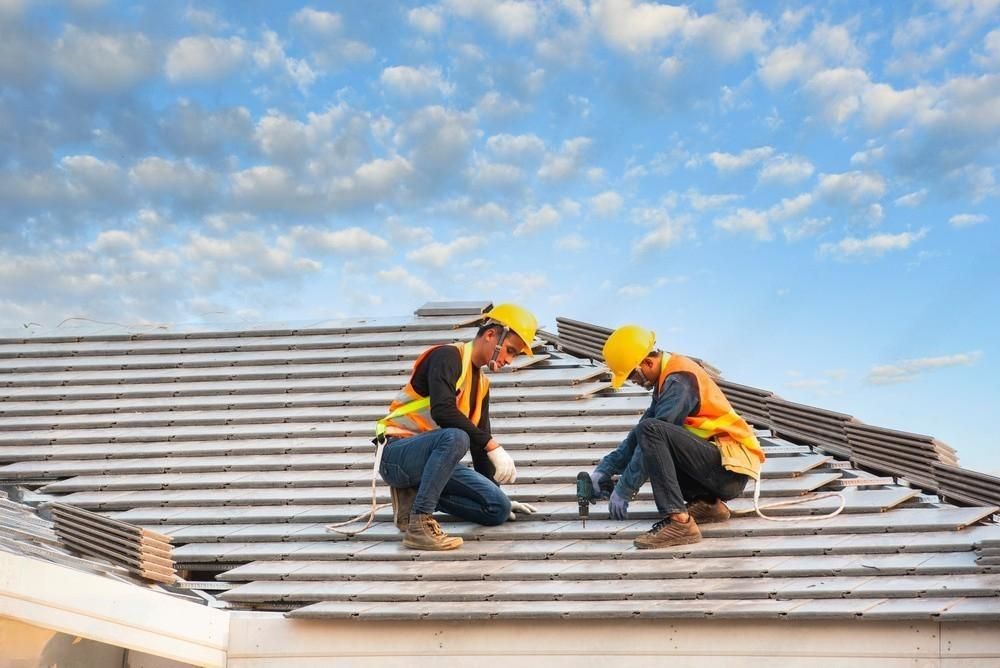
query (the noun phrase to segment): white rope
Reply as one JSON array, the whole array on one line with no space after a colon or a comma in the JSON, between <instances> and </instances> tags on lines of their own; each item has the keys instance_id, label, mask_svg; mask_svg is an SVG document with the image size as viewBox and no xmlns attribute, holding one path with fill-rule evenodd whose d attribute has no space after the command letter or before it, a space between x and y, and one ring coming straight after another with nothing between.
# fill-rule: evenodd
<instances>
[{"instance_id":1,"label":"white rope","mask_svg":"<svg viewBox=\"0 0 1000 668\"><path fill-rule=\"evenodd\" d=\"M392 505L391 503L387 504L377 504L376 499L376 485L378 474L378 468L383 447L385 443L384 439L378 439L376 449L372 471L371 490L371 508L346 521L327 525L326 530L349 536L356 535L362 533L368 529L374 521L376 513L380 510ZM362 520L367 516L367 522L360 530L344 530L340 528Z\"/></svg>"},{"instance_id":2,"label":"white rope","mask_svg":"<svg viewBox=\"0 0 1000 668\"><path fill-rule=\"evenodd\" d=\"M761 483L758 478L754 482L754 491L753 498L754 510L758 516L766 520L780 522L819 520L832 518L840 514L846 506L846 498L841 492L830 492L819 494L811 494L807 496L791 500L778 502L761 507L759 501ZM775 517L766 515L763 510L790 506L835 497L840 497L840 505L835 511L822 515L811 515L788 517ZM749 514L749 511L733 512L737 515Z\"/></svg>"}]
</instances>

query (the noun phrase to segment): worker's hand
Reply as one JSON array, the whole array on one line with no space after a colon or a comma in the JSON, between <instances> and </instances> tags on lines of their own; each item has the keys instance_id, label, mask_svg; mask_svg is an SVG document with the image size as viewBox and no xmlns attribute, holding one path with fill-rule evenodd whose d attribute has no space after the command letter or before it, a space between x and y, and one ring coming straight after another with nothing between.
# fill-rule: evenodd
<instances>
[{"instance_id":1,"label":"worker's hand","mask_svg":"<svg viewBox=\"0 0 1000 668\"><path fill-rule=\"evenodd\" d=\"M529 515L537 512L535 508L531 505L511 500L511 511L509 516L509 520L516 520L516 514L522 514Z\"/></svg>"},{"instance_id":2,"label":"worker's hand","mask_svg":"<svg viewBox=\"0 0 1000 668\"><path fill-rule=\"evenodd\" d=\"M605 493L601 488L601 482L608 476L604 473L595 471L589 474L590 475L592 486L592 499L595 500L606 498Z\"/></svg>"},{"instance_id":3,"label":"worker's hand","mask_svg":"<svg viewBox=\"0 0 1000 668\"><path fill-rule=\"evenodd\" d=\"M516 482L516 468L513 460L501 445L487 452L488 459L493 465L495 469L494 480L500 484Z\"/></svg>"},{"instance_id":4,"label":"worker's hand","mask_svg":"<svg viewBox=\"0 0 1000 668\"><path fill-rule=\"evenodd\" d=\"M609 510L610 518L616 520L623 520L627 519L627 514L629 502L630 500L618 494L620 493L616 490L611 494L609 502Z\"/></svg>"}]
</instances>

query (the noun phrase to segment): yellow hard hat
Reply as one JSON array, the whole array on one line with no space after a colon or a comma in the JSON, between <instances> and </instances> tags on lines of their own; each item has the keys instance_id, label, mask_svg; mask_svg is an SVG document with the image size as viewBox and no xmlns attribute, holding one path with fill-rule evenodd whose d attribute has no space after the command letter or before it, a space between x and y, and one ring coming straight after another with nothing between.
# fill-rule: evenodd
<instances>
[{"instance_id":1,"label":"yellow hard hat","mask_svg":"<svg viewBox=\"0 0 1000 668\"><path fill-rule=\"evenodd\" d=\"M616 389L621 387L630 374L637 368L639 364L654 348L656 340L655 333L651 331L636 325L625 325L615 330L606 341L603 348L603 353L606 363L612 372L612 387Z\"/></svg>"},{"instance_id":2,"label":"yellow hard hat","mask_svg":"<svg viewBox=\"0 0 1000 668\"><path fill-rule=\"evenodd\" d=\"M490 320L506 326L520 337L524 343L523 353L531 357L531 344L534 339L538 325L535 316L524 308L514 304L504 303L495 306L483 315Z\"/></svg>"}]
</instances>

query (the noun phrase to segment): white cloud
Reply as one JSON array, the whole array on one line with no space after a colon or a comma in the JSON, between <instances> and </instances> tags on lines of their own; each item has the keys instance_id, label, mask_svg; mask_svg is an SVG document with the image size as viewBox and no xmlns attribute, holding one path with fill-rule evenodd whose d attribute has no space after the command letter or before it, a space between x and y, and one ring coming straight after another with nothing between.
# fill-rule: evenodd
<instances>
[{"instance_id":1,"label":"white cloud","mask_svg":"<svg viewBox=\"0 0 1000 668\"><path fill-rule=\"evenodd\" d=\"M252 55L256 65L263 70L278 70L283 72L304 94L316 79L317 75L307 61L290 57L286 55L283 44L275 32L268 30L263 33L263 43L254 50Z\"/></svg>"},{"instance_id":2,"label":"white cloud","mask_svg":"<svg viewBox=\"0 0 1000 668\"><path fill-rule=\"evenodd\" d=\"M375 201L386 198L395 190L405 184L414 171L409 161L399 155L389 158L377 158L359 166L351 176L344 177L334 180L333 195L337 200L348 202L363 200Z\"/></svg>"},{"instance_id":3,"label":"white cloud","mask_svg":"<svg viewBox=\"0 0 1000 668\"><path fill-rule=\"evenodd\" d=\"M505 96L495 90L489 91L480 97L475 106L476 112L483 116L496 119L509 117L523 112L526 108L520 102L512 98Z\"/></svg>"},{"instance_id":4,"label":"white cloud","mask_svg":"<svg viewBox=\"0 0 1000 668\"><path fill-rule=\"evenodd\" d=\"M129 172L130 180L147 193L173 196L185 200L207 199L216 187L216 175L188 160L174 161L154 156L150 156L139 161Z\"/></svg>"},{"instance_id":5,"label":"white cloud","mask_svg":"<svg viewBox=\"0 0 1000 668\"><path fill-rule=\"evenodd\" d=\"M585 156L593 141L585 137L577 137L563 142L561 149L558 153L549 153L545 158L542 165L538 171L538 176L544 180L555 181L566 180L576 175L582 167Z\"/></svg>"},{"instance_id":6,"label":"white cloud","mask_svg":"<svg viewBox=\"0 0 1000 668\"><path fill-rule=\"evenodd\" d=\"M446 96L451 95L454 91L454 86L444 81L440 68L427 66L414 67L406 66L385 67L379 79L383 85L402 95L411 96L425 95L436 92Z\"/></svg>"},{"instance_id":7,"label":"white cloud","mask_svg":"<svg viewBox=\"0 0 1000 668\"><path fill-rule=\"evenodd\" d=\"M741 195L728 193L724 194L703 194L695 190L689 190L685 195L693 209L700 211L721 207L742 199Z\"/></svg>"},{"instance_id":8,"label":"white cloud","mask_svg":"<svg viewBox=\"0 0 1000 668\"><path fill-rule=\"evenodd\" d=\"M864 166L869 165L882 159L885 154L885 146L880 146L857 152L851 155L850 161L852 165L860 165Z\"/></svg>"},{"instance_id":9,"label":"white cloud","mask_svg":"<svg viewBox=\"0 0 1000 668\"><path fill-rule=\"evenodd\" d=\"M890 251L905 250L913 244L926 236L928 229L924 228L916 232L908 232L897 234L879 234L863 239L848 237L836 243L823 243L819 249L821 254L834 256L840 259L850 259L858 257L879 257Z\"/></svg>"},{"instance_id":10,"label":"white cloud","mask_svg":"<svg viewBox=\"0 0 1000 668\"><path fill-rule=\"evenodd\" d=\"M82 89L100 92L109 92L133 86L154 72L156 54L151 40L142 33L122 34L108 34L88 31L69 25L56 42L53 49L53 61L56 67L71 84Z\"/></svg>"},{"instance_id":11,"label":"white cloud","mask_svg":"<svg viewBox=\"0 0 1000 668\"><path fill-rule=\"evenodd\" d=\"M422 279L408 272L403 267L395 267L385 270L381 270L376 273L376 277L381 281L390 285L394 288L400 286L415 296L426 299L432 298L436 296L435 291L431 285Z\"/></svg>"},{"instance_id":12,"label":"white cloud","mask_svg":"<svg viewBox=\"0 0 1000 668\"><path fill-rule=\"evenodd\" d=\"M951 217L948 222L953 226L958 227L963 227L975 225L983 223L989 220L988 216L981 214L958 214Z\"/></svg>"},{"instance_id":13,"label":"white cloud","mask_svg":"<svg viewBox=\"0 0 1000 668\"><path fill-rule=\"evenodd\" d=\"M250 54L249 46L244 40L238 37L225 38L202 36L180 38L168 51L165 69L168 79L175 83L198 82L208 82L224 76L241 64Z\"/></svg>"},{"instance_id":14,"label":"white cloud","mask_svg":"<svg viewBox=\"0 0 1000 668\"><path fill-rule=\"evenodd\" d=\"M637 208L632 211L633 220L638 224L654 228L634 243L633 252L639 256L658 250L669 248L682 240L687 233L688 218L672 216L665 208Z\"/></svg>"},{"instance_id":15,"label":"white cloud","mask_svg":"<svg viewBox=\"0 0 1000 668\"><path fill-rule=\"evenodd\" d=\"M807 40L788 45L778 46L759 60L758 75L767 87L774 89L781 87L791 82L805 82L825 68L858 67L864 60L864 53L856 44L847 26L821 23L814 27Z\"/></svg>"},{"instance_id":16,"label":"white cloud","mask_svg":"<svg viewBox=\"0 0 1000 668\"><path fill-rule=\"evenodd\" d=\"M812 76L804 87L805 92L810 95L819 107L825 119L835 123L842 123L861 109L862 96L871 84L868 76L863 70L855 68L833 68L821 71Z\"/></svg>"},{"instance_id":17,"label":"white cloud","mask_svg":"<svg viewBox=\"0 0 1000 668\"><path fill-rule=\"evenodd\" d=\"M769 216L780 220L794 218L803 214L810 208L813 203L813 197L811 193L804 193L791 198L784 198L777 204L771 207L768 211Z\"/></svg>"},{"instance_id":18,"label":"white cloud","mask_svg":"<svg viewBox=\"0 0 1000 668\"><path fill-rule=\"evenodd\" d=\"M443 28L444 24L441 8L434 6L425 6L412 9L408 12L407 17L409 24L418 30L425 33L432 34L440 33Z\"/></svg>"},{"instance_id":19,"label":"white cloud","mask_svg":"<svg viewBox=\"0 0 1000 668\"><path fill-rule=\"evenodd\" d=\"M708 155L708 158L719 172L724 172L733 171L743 169L766 159L774 153L774 149L768 145L751 149L747 149L737 154L718 152L713 152Z\"/></svg>"},{"instance_id":20,"label":"white cloud","mask_svg":"<svg viewBox=\"0 0 1000 668\"><path fill-rule=\"evenodd\" d=\"M650 289L647 285L632 284L628 284L619 288L616 292L617 296L629 299L634 299L643 297L650 293Z\"/></svg>"},{"instance_id":21,"label":"white cloud","mask_svg":"<svg viewBox=\"0 0 1000 668\"><path fill-rule=\"evenodd\" d=\"M448 243L432 242L407 253L407 259L417 263L436 268L443 268L457 255L467 254L483 246L487 242L484 236L464 236L455 239Z\"/></svg>"},{"instance_id":22,"label":"white cloud","mask_svg":"<svg viewBox=\"0 0 1000 668\"><path fill-rule=\"evenodd\" d=\"M822 67L822 59L804 43L798 43L788 46L778 47L762 58L759 65L758 74L767 87L774 89L778 88L791 81L803 78L807 74L816 71Z\"/></svg>"},{"instance_id":23,"label":"white cloud","mask_svg":"<svg viewBox=\"0 0 1000 668\"><path fill-rule=\"evenodd\" d=\"M883 207L877 203L873 203L868 206L867 211L867 216L872 223L876 224L880 223L884 215Z\"/></svg>"},{"instance_id":24,"label":"white cloud","mask_svg":"<svg viewBox=\"0 0 1000 668\"><path fill-rule=\"evenodd\" d=\"M544 142L537 136L533 134L520 135L498 134L489 137L486 142L487 149L502 159L510 161L523 161L540 157L544 153L545 147Z\"/></svg>"},{"instance_id":25,"label":"white cloud","mask_svg":"<svg viewBox=\"0 0 1000 668\"><path fill-rule=\"evenodd\" d=\"M597 0L590 5L591 16L605 40L614 47L620 50L632 53L645 52L679 34L692 15L688 7L664 5L656 3L636 3L631 0Z\"/></svg>"},{"instance_id":26,"label":"white cloud","mask_svg":"<svg viewBox=\"0 0 1000 668\"><path fill-rule=\"evenodd\" d=\"M556 240L555 247L560 250L571 251L580 251L584 250L590 246L589 242L578 234L570 234Z\"/></svg>"},{"instance_id":27,"label":"white cloud","mask_svg":"<svg viewBox=\"0 0 1000 668\"><path fill-rule=\"evenodd\" d=\"M547 204L533 210L525 210L522 216L522 223L517 226L514 231L514 236L526 236L557 225L561 217L558 211L552 205Z\"/></svg>"},{"instance_id":28,"label":"white cloud","mask_svg":"<svg viewBox=\"0 0 1000 668\"><path fill-rule=\"evenodd\" d=\"M423 177L430 178L438 174L452 175L456 165L465 164L467 151L476 137L475 114L455 111L439 106L430 106L418 110L405 119L394 134L393 141L400 148L411 147L410 159L417 174Z\"/></svg>"},{"instance_id":29,"label":"white cloud","mask_svg":"<svg viewBox=\"0 0 1000 668\"><path fill-rule=\"evenodd\" d=\"M817 194L834 203L856 206L882 197L886 191L886 185L884 180L879 174L855 171L836 174L820 174Z\"/></svg>"},{"instance_id":30,"label":"white cloud","mask_svg":"<svg viewBox=\"0 0 1000 668\"><path fill-rule=\"evenodd\" d=\"M291 19L291 23L298 28L328 38L337 35L343 29L343 19L339 14L317 10L307 7L296 12Z\"/></svg>"},{"instance_id":31,"label":"white cloud","mask_svg":"<svg viewBox=\"0 0 1000 668\"><path fill-rule=\"evenodd\" d=\"M730 232L751 232L758 240L768 240L772 238L769 226L769 217L766 212L744 208L740 208L731 214L714 220L715 226Z\"/></svg>"},{"instance_id":32,"label":"white cloud","mask_svg":"<svg viewBox=\"0 0 1000 668\"><path fill-rule=\"evenodd\" d=\"M465 172L471 183L479 187L494 188L512 188L522 183L524 179L524 172L519 166L502 163L492 163L477 158Z\"/></svg>"},{"instance_id":33,"label":"white cloud","mask_svg":"<svg viewBox=\"0 0 1000 668\"><path fill-rule=\"evenodd\" d=\"M697 44L706 48L716 57L724 62L733 61L748 53L761 52L764 48L764 37L771 23L757 14L746 15L741 12L728 12L727 14L717 13L693 17L684 24L684 40L690 44Z\"/></svg>"},{"instance_id":34,"label":"white cloud","mask_svg":"<svg viewBox=\"0 0 1000 668\"><path fill-rule=\"evenodd\" d=\"M977 363L982 356L980 351L935 357L921 358L901 361L893 364L873 366L867 377L868 382L878 385L910 382L915 380L917 376L930 370L962 366L971 366Z\"/></svg>"},{"instance_id":35,"label":"white cloud","mask_svg":"<svg viewBox=\"0 0 1000 668\"><path fill-rule=\"evenodd\" d=\"M899 197L894 201L895 206L910 207L916 207L922 204L928 193L927 189L920 189L920 190L909 193Z\"/></svg>"},{"instance_id":36,"label":"white cloud","mask_svg":"<svg viewBox=\"0 0 1000 668\"><path fill-rule=\"evenodd\" d=\"M996 71L1000 70L1000 28L993 30L986 35L983 42L984 48L983 53L974 56L974 61L986 70Z\"/></svg>"},{"instance_id":37,"label":"white cloud","mask_svg":"<svg viewBox=\"0 0 1000 668\"><path fill-rule=\"evenodd\" d=\"M313 227L297 226L291 230L291 236L303 250L314 250L354 256L384 254L392 251L389 243L384 239L357 226L338 230L327 230Z\"/></svg>"},{"instance_id":38,"label":"white cloud","mask_svg":"<svg viewBox=\"0 0 1000 668\"><path fill-rule=\"evenodd\" d=\"M831 218L807 218L795 224L789 224L784 226L783 233L787 241L793 242L814 236L830 224Z\"/></svg>"},{"instance_id":39,"label":"white cloud","mask_svg":"<svg viewBox=\"0 0 1000 668\"><path fill-rule=\"evenodd\" d=\"M783 154L768 160L761 169L758 177L761 182L768 183L776 182L791 185L809 178L814 173L814 167L810 161L802 157Z\"/></svg>"},{"instance_id":40,"label":"white cloud","mask_svg":"<svg viewBox=\"0 0 1000 668\"><path fill-rule=\"evenodd\" d=\"M451 12L463 18L474 19L485 23L506 39L524 39L534 35L539 19L539 9L534 3L518 0L446 0L446 4Z\"/></svg>"},{"instance_id":41,"label":"white cloud","mask_svg":"<svg viewBox=\"0 0 1000 668\"><path fill-rule=\"evenodd\" d=\"M622 196L613 191L605 191L589 199L591 208L598 217L610 217L616 215L620 210L624 202Z\"/></svg>"}]
</instances>

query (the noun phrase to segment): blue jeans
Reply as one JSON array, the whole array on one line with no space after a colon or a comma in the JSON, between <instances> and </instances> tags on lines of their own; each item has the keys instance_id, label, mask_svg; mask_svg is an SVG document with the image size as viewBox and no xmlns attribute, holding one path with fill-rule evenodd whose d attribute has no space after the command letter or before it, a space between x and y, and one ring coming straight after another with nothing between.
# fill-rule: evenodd
<instances>
[{"instance_id":1,"label":"blue jeans","mask_svg":"<svg viewBox=\"0 0 1000 668\"><path fill-rule=\"evenodd\" d=\"M697 500L713 502L717 499L727 501L740 495L749 480L748 476L731 472L723 467L718 446L696 436L682 426L665 422L654 418L641 420L636 429L636 437L644 458L644 463L651 485L658 512L663 516L686 511L686 502Z\"/></svg>"},{"instance_id":2,"label":"blue jeans","mask_svg":"<svg viewBox=\"0 0 1000 668\"><path fill-rule=\"evenodd\" d=\"M414 487L418 489L410 512L420 514L431 514L437 509L465 520L491 526L500 524L508 519L511 507L509 499L494 482L460 462L470 447L469 437L464 431L454 428L443 428L391 441L384 447L379 469L382 479L391 487Z\"/></svg>"}]
</instances>

